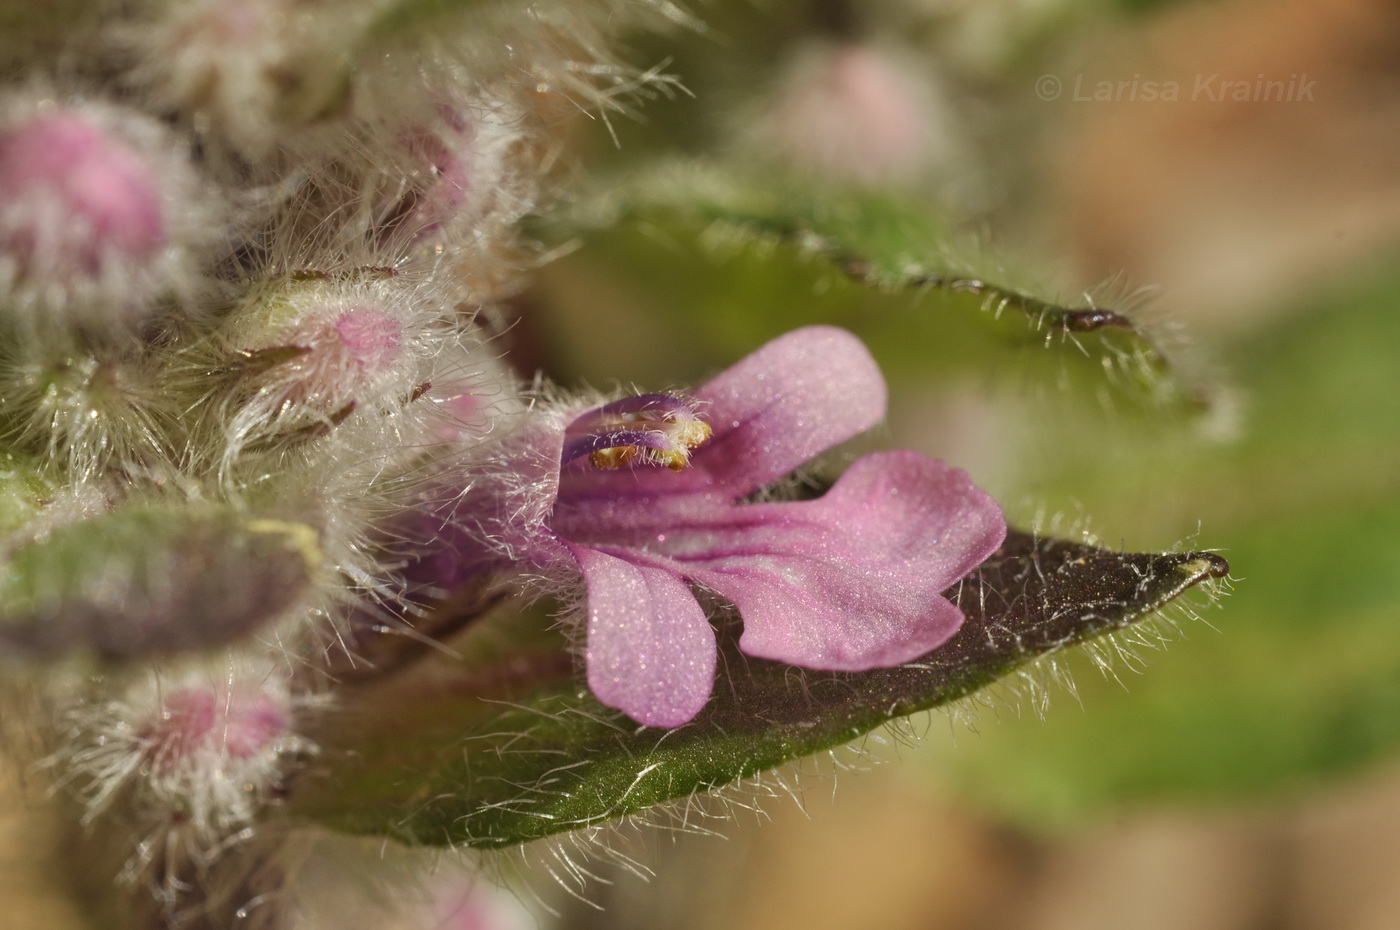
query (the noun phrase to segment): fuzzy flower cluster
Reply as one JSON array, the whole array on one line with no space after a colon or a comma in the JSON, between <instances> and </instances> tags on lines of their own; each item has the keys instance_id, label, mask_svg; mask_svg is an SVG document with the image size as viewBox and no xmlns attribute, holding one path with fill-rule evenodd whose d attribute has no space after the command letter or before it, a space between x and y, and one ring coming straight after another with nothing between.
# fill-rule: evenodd
<instances>
[{"instance_id":1,"label":"fuzzy flower cluster","mask_svg":"<svg viewBox=\"0 0 1400 930\"><path fill-rule=\"evenodd\" d=\"M410 629L437 604L483 586L532 582L580 605L574 620L589 686L599 701L648 726L679 727L703 712L716 676L716 642L706 606L733 604L745 623L740 648L754 656L816 669L857 670L900 664L938 647L963 619L942 593L995 549L1005 533L1000 510L959 471L907 451L864 457L818 500L780 500L765 492L808 460L871 426L884 415L884 385L866 350L848 333L816 327L776 340L693 393L580 399L525 392L502 360L501 306L533 259L516 231L521 216L547 207L554 137L550 113L565 101L603 108L635 78L606 56L610 31L634 17L677 15L663 0L460 4L406 0L64 0L0 5L7 31L0 99L0 630L0 677L31 689L50 709L48 763L85 803L90 824L116 813L137 844L128 868L180 887L287 790L291 773L318 751L304 724L334 699L341 672L382 629Z\"/></svg>"}]
</instances>

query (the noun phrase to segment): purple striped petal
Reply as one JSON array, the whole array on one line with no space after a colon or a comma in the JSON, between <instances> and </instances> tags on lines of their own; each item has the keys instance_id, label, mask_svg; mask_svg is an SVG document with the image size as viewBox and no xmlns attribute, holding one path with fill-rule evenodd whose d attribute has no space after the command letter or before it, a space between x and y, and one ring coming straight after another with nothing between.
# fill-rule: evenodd
<instances>
[{"instance_id":1,"label":"purple striped petal","mask_svg":"<svg viewBox=\"0 0 1400 930\"><path fill-rule=\"evenodd\" d=\"M959 470L911 451L872 454L857 461L823 499L802 503L757 504L737 509L746 517L745 524L690 529L676 560L685 576L718 592L737 606L745 624L739 647L747 654L812 668L855 671L900 664L934 649L959 629L963 614L940 595L997 549L1006 535L1001 508Z\"/></svg>"}]
</instances>

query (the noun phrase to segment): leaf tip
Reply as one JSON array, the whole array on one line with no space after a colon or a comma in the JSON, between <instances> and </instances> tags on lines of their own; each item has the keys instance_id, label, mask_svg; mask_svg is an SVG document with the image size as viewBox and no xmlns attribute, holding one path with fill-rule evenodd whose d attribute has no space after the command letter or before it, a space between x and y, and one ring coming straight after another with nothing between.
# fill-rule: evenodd
<instances>
[{"instance_id":1,"label":"leaf tip","mask_svg":"<svg viewBox=\"0 0 1400 930\"><path fill-rule=\"evenodd\" d=\"M1176 566L1177 571L1193 580L1216 579L1222 579L1228 576L1230 571L1230 566L1227 560L1218 554L1205 552L1198 552L1187 555L1186 560Z\"/></svg>"}]
</instances>

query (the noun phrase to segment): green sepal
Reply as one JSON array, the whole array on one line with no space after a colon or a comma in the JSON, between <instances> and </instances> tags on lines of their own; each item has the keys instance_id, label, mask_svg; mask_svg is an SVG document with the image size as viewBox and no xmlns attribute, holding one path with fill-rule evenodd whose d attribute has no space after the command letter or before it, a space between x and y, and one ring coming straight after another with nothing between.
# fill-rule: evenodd
<instances>
[{"instance_id":1,"label":"green sepal","mask_svg":"<svg viewBox=\"0 0 1400 930\"><path fill-rule=\"evenodd\" d=\"M27 523L38 515L55 493L54 484L44 476L38 466L32 459L9 452L0 452L0 540L22 530Z\"/></svg>"},{"instance_id":2,"label":"green sepal","mask_svg":"<svg viewBox=\"0 0 1400 930\"><path fill-rule=\"evenodd\" d=\"M0 660L22 663L82 655L109 662L170 655L226 644L276 620L306 592L322 561L316 529L306 524L282 519L253 517L232 508L152 505L119 510L66 524L34 540L16 545L7 554L0 581Z\"/></svg>"}]
</instances>

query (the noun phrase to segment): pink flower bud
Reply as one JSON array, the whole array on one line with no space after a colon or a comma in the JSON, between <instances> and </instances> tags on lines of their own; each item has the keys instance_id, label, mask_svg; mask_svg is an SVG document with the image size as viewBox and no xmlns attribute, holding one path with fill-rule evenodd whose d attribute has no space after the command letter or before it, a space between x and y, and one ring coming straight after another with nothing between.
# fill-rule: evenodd
<instances>
[{"instance_id":1,"label":"pink flower bud","mask_svg":"<svg viewBox=\"0 0 1400 930\"><path fill-rule=\"evenodd\" d=\"M399 175L390 186L376 212L375 220L378 236L397 235L418 241L443 231L451 235L468 238L494 217L515 218L530 200L518 172L510 171L521 136L521 115L499 102L481 101L470 103L441 103L436 108L436 118L400 131L397 152L389 157Z\"/></svg>"},{"instance_id":2,"label":"pink flower bud","mask_svg":"<svg viewBox=\"0 0 1400 930\"><path fill-rule=\"evenodd\" d=\"M332 299L324 302L312 301L299 308L304 314L299 323L277 335L275 342L301 352L269 371L260 384L264 398L274 401L280 407L292 406L322 415L333 415L347 405L381 407L403 402L411 386L399 376L403 373L405 335L402 322L381 305L371 301ZM383 392L399 389L388 397Z\"/></svg>"},{"instance_id":3,"label":"pink flower bud","mask_svg":"<svg viewBox=\"0 0 1400 930\"><path fill-rule=\"evenodd\" d=\"M150 115L128 106L104 102L79 94L61 95L42 86L0 94L0 308L29 332L83 333L83 338L127 339L162 307L158 297L171 297L166 309L195 307L209 285L204 266L229 236L221 192L202 181L181 139Z\"/></svg>"},{"instance_id":4,"label":"pink flower bud","mask_svg":"<svg viewBox=\"0 0 1400 930\"><path fill-rule=\"evenodd\" d=\"M231 153L254 171L278 146L300 138L299 130L325 113L323 107L343 90L336 83L343 73L336 60L338 36L356 17L341 15L332 3L323 11L299 0L187 0L177 3L147 4L119 38L135 65L128 77L162 107L171 110L182 124L198 126L209 156L220 163Z\"/></svg>"},{"instance_id":5,"label":"pink flower bud","mask_svg":"<svg viewBox=\"0 0 1400 930\"><path fill-rule=\"evenodd\" d=\"M797 59L760 129L761 143L800 169L829 179L866 185L876 185L910 180L939 158L938 146L946 144L947 131L931 87L922 85L916 76L878 49L858 44L831 48L815 48Z\"/></svg>"},{"instance_id":6,"label":"pink flower bud","mask_svg":"<svg viewBox=\"0 0 1400 930\"><path fill-rule=\"evenodd\" d=\"M166 243L167 229L160 192L149 165L135 148L76 113L60 110L39 115L0 131L0 251L19 268L19 275L45 283L59 283L76 276L97 277L112 265L139 265L150 261Z\"/></svg>"},{"instance_id":7,"label":"pink flower bud","mask_svg":"<svg viewBox=\"0 0 1400 930\"><path fill-rule=\"evenodd\" d=\"M426 427L425 442L465 450L492 434L509 432L528 408L515 376L499 354L499 348L490 342L472 347L460 344L442 355L430 389L423 397L431 411Z\"/></svg>"},{"instance_id":8,"label":"pink flower bud","mask_svg":"<svg viewBox=\"0 0 1400 930\"><path fill-rule=\"evenodd\" d=\"M410 142L409 149L420 159L423 166L418 174L419 188L405 222L409 228L419 229L424 233L434 230L467 204L473 192L476 171L474 145L476 133L475 124L463 114L445 108L442 135L420 134Z\"/></svg>"},{"instance_id":9,"label":"pink flower bud","mask_svg":"<svg viewBox=\"0 0 1400 930\"><path fill-rule=\"evenodd\" d=\"M293 758L315 751L313 745L294 731L295 713L307 700L291 695L286 668L272 662L233 656L172 670L153 670L113 696L83 700L66 709L70 740L48 761L75 785L93 813L122 798L150 825L188 825L196 845L209 843L230 829L251 823L261 805L277 794L282 779Z\"/></svg>"},{"instance_id":10,"label":"pink flower bud","mask_svg":"<svg viewBox=\"0 0 1400 930\"><path fill-rule=\"evenodd\" d=\"M364 374L371 377L392 369L401 358L402 326L396 319L372 307L353 307L338 314L329 325L334 334L328 344L334 346L334 350L344 352L347 361Z\"/></svg>"},{"instance_id":11,"label":"pink flower bud","mask_svg":"<svg viewBox=\"0 0 1400 930\"><path fill-rule=\"evenodd\" d=\"M419 399L433 380L434 359L441 347L435 340L447 309L422 282L375 269L361 269L334 276L269 281L234 312L218 341L225 356L217 364L232 365L235 374L224 404L210 408L224 420L220 425L227 439L224 467L231 467L244 451L284 450L313 442L349 421L370 428L413 429L395 414Z\"/></svg>"},{"instance_id":12,"label":"pink flower bud","mask_svg":"<svg viewBox=\"0 0 1400 930\"><path fill-rule=\"evenodd\" d=\"M289 729L290 719L287 705L260 690L249 688L233 690L210 687L186 687L167 693L157 715L144 723L138 732L138 741L143 744L143 755L153 769L167 776L203 756L220 757L235 761L248 761L273 748Z\"/></svg>"}]
</instances>

